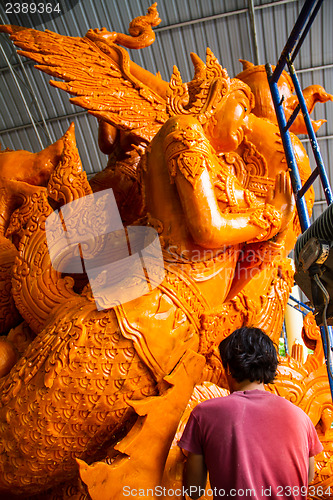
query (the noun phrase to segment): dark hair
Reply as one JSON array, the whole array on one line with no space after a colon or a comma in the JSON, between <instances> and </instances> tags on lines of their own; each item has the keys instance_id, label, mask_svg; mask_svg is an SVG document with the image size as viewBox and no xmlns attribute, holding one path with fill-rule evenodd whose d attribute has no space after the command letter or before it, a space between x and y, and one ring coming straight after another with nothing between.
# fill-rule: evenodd
<instances>
[{"instance_id":1,"label":"dark hair","mask_svg":"<svg viewBox=\"0 0 333 500\"><path fill-rule=\"evenodd\" d=\"M265 384L273 382L278 364L277 351L274 343L261 329L253 327L243 327L236 330L222 341L219 346L220 353L224 369L229 368L231 376L239 382L246 380L263 382Z\"/></svg>"}]
</instances>

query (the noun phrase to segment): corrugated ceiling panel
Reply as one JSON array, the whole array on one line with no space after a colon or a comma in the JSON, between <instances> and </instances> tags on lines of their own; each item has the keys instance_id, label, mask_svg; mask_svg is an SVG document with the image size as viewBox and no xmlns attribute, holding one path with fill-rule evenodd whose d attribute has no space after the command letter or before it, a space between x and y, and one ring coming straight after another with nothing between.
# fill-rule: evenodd
<instances>
[{"instance_id":1,"label":"corrugated ceiling panel","mask_svg":"<svg viewBox=\"0 0 333 500\"><path fill-rule=\"evenodd\" d=\"M270 8L258 9L255 12L260 64L264 64L268 62L274 65L277 61L298 15L297 2L279 5Z\"/></svg>"}]
</instances>

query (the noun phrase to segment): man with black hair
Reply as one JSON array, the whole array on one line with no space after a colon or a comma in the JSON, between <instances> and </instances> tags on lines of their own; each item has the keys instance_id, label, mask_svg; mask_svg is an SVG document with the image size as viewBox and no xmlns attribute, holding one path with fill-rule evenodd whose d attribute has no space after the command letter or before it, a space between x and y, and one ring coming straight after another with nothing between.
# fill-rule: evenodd
<instances>
[{"instance_id":1,"label":"man with black hair","mask_svg":"<svg viewBox=\"0 0 333 500\"><path fill-rule=\"evenodd\" d=\"M230 396L208 400L196 406L192 412L178 446L189 452L184 475L184 485L190 497L196 499L203 495L206 485L208 470L214 499L223 497L264 499L268 498L277 500L284 498L295 500L307 499L308 482L314 477L314 456L323 449L311 420L302 410L285 399L265 390L264 384L271 383L275 378L278 361L275 345L263 331L257 328L244 327L237 330L221 342L219 348L230 391Z\"/></svg>"}]
</instances>

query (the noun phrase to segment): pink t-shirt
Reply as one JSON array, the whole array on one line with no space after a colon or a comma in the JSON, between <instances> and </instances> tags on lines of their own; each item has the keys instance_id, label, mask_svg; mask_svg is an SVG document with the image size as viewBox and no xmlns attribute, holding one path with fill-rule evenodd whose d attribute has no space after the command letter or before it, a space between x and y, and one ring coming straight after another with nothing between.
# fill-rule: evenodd
<instances>
[{"instance_id":1,"label":"pink t-shirt","mask_svg":"<svg viewBox=\"0 0 333 500\"><path fill-rule=\"evenodd\" d=\"M235 392L228 396L209 400L197 405L191 414L179 444L181 448L196 454L203 454L209 473L211 486L214 492L214 498L228 498L276 499L305 500L308 481L308 471L309 457L316 455L323 449L311 420L302 410L283 398L259 389L241 392Z\"/></svg>"}]
</instances>

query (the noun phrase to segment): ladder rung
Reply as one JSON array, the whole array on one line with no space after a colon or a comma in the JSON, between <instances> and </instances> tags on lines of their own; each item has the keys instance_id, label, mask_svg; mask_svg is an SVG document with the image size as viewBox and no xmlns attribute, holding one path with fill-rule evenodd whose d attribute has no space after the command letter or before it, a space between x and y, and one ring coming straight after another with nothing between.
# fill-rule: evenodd
<instances>
[{"instance_id":1,"label":"ladder rung","mask_svg":"<svg viewBox=\"0 0 333 500\"><path fill-rule=\"evenodd\" d=\"M330 204L333 202L333 196L329 180L322 158L316 136L314 132L312 124L301 87L300 86L293 64L289 61L287 61L288 67L290 72L290 76L293 82L295 89L296 94L300 104L303 115L304 120L307 130L316 164L318 168L321 181L327 203Z\"/></svg>"},{"instance_id":2,"label":"ladder rung","mask_svg":"<svg viewBox=\"0 0 333 500\"><path fill-rule=\"evenodd\" d=\"M301 109L300 104L298 104L292 114L289 118L289 119L285 128L285 130L288 130L295 120L300 110Z\"/></svg>"},{"instance_id":3,"label":"ladder rung","mask_svg":"<svg viewBox=\"0 0 333 500\"><path fill-rule=\"evenodd\" d=\"M313 171L310 176L302 187L297 193L297 197L300 198L304 196L304 195L308 190L311 186L315 180L319 175L319 169L317 166Z\"/></svg>"}]
</instances>

